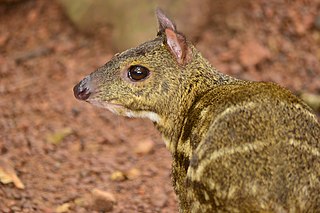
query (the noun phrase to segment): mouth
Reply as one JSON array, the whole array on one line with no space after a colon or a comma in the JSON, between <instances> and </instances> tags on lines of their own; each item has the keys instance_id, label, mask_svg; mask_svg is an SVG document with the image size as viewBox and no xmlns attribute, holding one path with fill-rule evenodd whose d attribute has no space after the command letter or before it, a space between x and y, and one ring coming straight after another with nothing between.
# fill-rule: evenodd
<instances>
[{"instance_id":1,"label":"mouth","mask_svg":"<svg viewBox=\"0 0 320 213\"><path fill-rule=\"evenodd\" d=\"M90 99L89 97L89 99L85 101L97 107L106 109L116 114L120 114L121 111L125 110L125 106L124 108L122 105L108 102L104 101L97 100L95 99Z\"/></svg>"}]
</instances>

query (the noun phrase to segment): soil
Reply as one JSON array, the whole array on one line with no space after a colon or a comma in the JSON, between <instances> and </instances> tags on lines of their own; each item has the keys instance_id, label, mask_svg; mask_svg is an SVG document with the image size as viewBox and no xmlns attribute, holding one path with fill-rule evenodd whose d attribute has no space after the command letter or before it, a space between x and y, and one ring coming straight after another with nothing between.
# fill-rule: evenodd
<instances>
[{"instance_id":1,"label":"soil","mask_svg":"<svg viewBox=\"0 0 320 213\"><path fill-rule=\"evenodd\" d=\"M76 100L73 96L72 88L82 78L109 60L113 56L112 44L85 35L74 28L59 5L54 1L30 0L28 1L3 1L0 5L0 173L0 212L101 212L105 211L120 212L178 212L177 201L171 185L170 171L171 157L151 121L118 117L105 110L95 108L88 104ZM195 42L204 55L222 72L241 78L260 81L274 81L296 92L305 91L320 94L320 0L297 0L288 2L284 0L260 0L258 1L243 1L235 7L229 3L216 8L212 5L212 15ZM15 180L15 184L5 182L2 173ZM17 178L23 185L18 183Z\"/></svg>"}]
</instances>

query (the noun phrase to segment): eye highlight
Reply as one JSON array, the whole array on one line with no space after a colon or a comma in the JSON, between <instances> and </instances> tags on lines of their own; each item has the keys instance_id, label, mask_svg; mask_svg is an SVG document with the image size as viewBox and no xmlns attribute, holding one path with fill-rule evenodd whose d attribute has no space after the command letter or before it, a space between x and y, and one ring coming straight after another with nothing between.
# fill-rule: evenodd
<instances>
[{"instance_id":1,"label":"eye highlight","mask_svg":"<svg viewBox=\"0 0 320 213\"><path fill-rule=\"evenodd\" d=\"M138 65L134 65L128 68L128 78L132 80L133 81L141 81L148 77L150 73L149 69L148 69L145 67Z\"/></svg>"}]
</instances>

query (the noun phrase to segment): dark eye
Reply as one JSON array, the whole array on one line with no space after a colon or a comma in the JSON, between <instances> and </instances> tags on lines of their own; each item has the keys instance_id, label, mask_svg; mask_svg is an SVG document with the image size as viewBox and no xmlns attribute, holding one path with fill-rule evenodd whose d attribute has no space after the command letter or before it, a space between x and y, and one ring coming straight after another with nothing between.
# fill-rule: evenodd
<instances>
[{"instance_id":1,"label":"dark eye","mask_svg":"<svg viewBox=\"0 0 320 213\"><path fill-rule=\"evenodd\" d=\"M150 71L146 68L142 66L136 65L129 67L128 72L128 76L131 80L136 81L140 81L144 79L149 76Z\"/></svg>"}]
</instances>

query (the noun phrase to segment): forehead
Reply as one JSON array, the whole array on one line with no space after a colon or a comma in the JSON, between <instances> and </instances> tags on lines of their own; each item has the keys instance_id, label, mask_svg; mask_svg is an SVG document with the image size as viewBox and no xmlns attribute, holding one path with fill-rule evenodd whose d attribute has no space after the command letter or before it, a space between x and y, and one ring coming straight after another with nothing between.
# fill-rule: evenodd
<instances>
[{"instance_id":1,"label":"forehead","mask_svg":"<svg viewBox=\"0 0 320 213\"><path fill-rule=\"evenodd\" d=\"M159 36L153 40L146 42L134 48L129 49L121 53L116 57L119 59L124 59L132 57L142 56L148 54L146 53L151 52L157 49L161 46L163 42L163 38Z\"/></svg>"}]
</instances>

